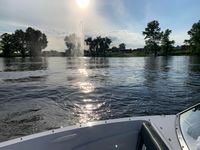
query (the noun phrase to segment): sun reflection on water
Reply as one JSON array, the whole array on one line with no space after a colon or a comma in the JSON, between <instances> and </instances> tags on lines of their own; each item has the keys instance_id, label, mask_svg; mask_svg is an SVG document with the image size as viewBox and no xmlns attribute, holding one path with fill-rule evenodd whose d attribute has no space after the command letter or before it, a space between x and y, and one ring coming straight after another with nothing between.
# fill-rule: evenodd
<instances>
[{"instance_id":1,"label":"sun reflection on water","mask_svg":"<svg viewBox=\"0 0 200 150\"><path fill-rule=\"evenodd\" d=\"M98 112L98 110L103 104L104 103L99 103L92 101L94 100L88 99L84 99L83 102L85 103L79 106L80 108L80 114L79 119L80 117L79 122L82 123L86 123L92 120L98 120L100 119L100 115L99 117L97 110Z\"/></svg>"},{"instance_id":2,"label":"sun reflection on water","mask_svg":"<svg viewBox=\"0 0 200 150\"><path fill-rule=\"evenodd\" d=\"M79 72L83 75L88 76L88 73L86 69L78 69Z\"/></svg>"},{"instance_id":3,"label":"sun reflection on water","mask_svg":"<svg viewBox=\"0 0 200 150\"><path fill-rule=\"evenodd\" d=\"M88 78L89 74L87 70L88 69L82 68L80 69L78 69L78 71L82 76L81 81L83 82L78 82L79 87L82 92L85 93L89 93L93 91L94 91L94 85L90 82L86 82L86 81Z\"/></svg>"},{"instance_id":4,"label":"sun reflection on water","mask_svg":"<svg viewBox=\"0 0 200 150\"><path fill-rule=\"evenodd\" d=\"M97 111L102 105L102 104L95 100L91 99L83 99L81 103L78 104L79 122L82 123L86 123L92 120L99 120L100 117ZM88 94L94 91L95 89L95 85L88 81L89 75L89 71L85 66L83 62L81 65L80 63L80 68L78 69L78 73L82 75L79 80L81 81L77 83L80 90L83 94Z\"/></svg>"},{"instance_id":5,"label":"sun reflection on water","mask_svg":"<svg viewBox=\"0 0 200 150\"><path fill-rule=\"evenodd\" d=\"M94 91L94 87L92 83L88 82L80 82L78 83L79 85L80 90L84 93L89 93L93 91Z\"/></svg>"}]
</instances>

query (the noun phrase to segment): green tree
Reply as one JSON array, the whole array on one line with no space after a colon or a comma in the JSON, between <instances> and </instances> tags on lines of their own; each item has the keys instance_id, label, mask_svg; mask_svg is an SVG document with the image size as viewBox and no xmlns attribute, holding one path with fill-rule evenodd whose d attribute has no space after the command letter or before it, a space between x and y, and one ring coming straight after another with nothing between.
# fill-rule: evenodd
<instances>
[{"instance_id":1,"label":"green tree","mask_svg":"<svg viewBox=\"0 0 200 150\"><path fill-rule=\"evenodd\" d=\"M0 41L0 56L2 53L2 43ZM1 41L1 36L0 39Z\"/></svg>"},{"instance_id":2,"label":"green tree","mask_svg":"<svg viewBox=\"0 0 200 150\"><path fill-rule=\"evenodd\" d=\"M106 55L106 51L109 49L110 45L112 42L110 38L106 37L98 39L100 40L99 44L99 48L100 54L101 56L105 56Z\"/></svg>"},{"instance_id":3,"label":"green tree","mask_svg":"<svg viewBox=\"0 0 200 150\"><path fill-rule=\"evenodd\" d=\"M24 31L20 30L16 30L14 34L13 35L14 39L15 39L13 44L14 46L14 51L17 52L21 53L21 56L24 57L26 56L26 50L27 52L26 45L26 39L25 41L26 33Z\"/></svg>"},{"instance_id":4,"label":"green tree","mask_svg":"<svg viewBox=\"0 0 200 150\"><path fill-rule=\"evenodd\" d=\"M165 31L161 33L161 48L163 55L168 55L171 51L173 48L173 46L175 42L174 40L170 40L169 38L169 34L170 35L172 31L168 29L165 30Z\"/></svg>"},{"instance_id":5,"label":"green tree","mask_svg":"<svg viewBox=\"0 0 200 150\"><path fill-rule=\"evenodd\" d=\"M26 49L30 55L31 56L40 56L41 54L42 49L46 48L48 43L47 38L45 34L38 30L36 30L30 27L28 27L26 31L25 37L26 43Z\"/></svg>"},{"instance_id":6,"label":"green tree","mask_svg":"<svg viewBox=\"0 0 200 150\"><path fill-rule=\"evenodd\" d=\"M15 33L11 34L5 33L2 35L1 34L0 42L2 53L3 51L3 56L8 57L14 56L14 54L21 54L22 57L25 57L26 55L33 56L40 56L41 54L41 50L47 47L47 42L48 44L47 38L45 34L38 30L32 29L34 28L28 27L30 28L27 28L26 32L25 32L21 30L16 30Z\"/></svg>"},{"instance_id":7,"label":"green tree","mask_svg":"<svg viewBox=\"0 0 200 150\"><path fill-rule=\"evenodd\" d=\"M192 28L189 32L188 30L188 36L189 34L190 38L189 40L185 40L185 43L189 44L192 54L200 55L200 19L198 22L193 24Z\"/></svg>"},{"instance_id":8,"label":"green tree","mask_svg":"<svg viewBox=\"0 0 200 150\"><path fill-rule=\"evenodd\" d=\"M119 48L118 48L115 46L114 46L111 48L112 52L119 52Z\"/></svg>"},{"instance_id":9,"label":"green tree","mask_svg":"<svg viewBox=\"0 0 200 150\"><path fill-rule=\"evenodd\" d=\"M90 37L89 37L86 39L85 40L86 45L90 46L89 47L89 51L91 56L104 56L106 55L106 51L108 50L110 45L112 42L112 40L111 39L107 37L103 37L103 38L100 36L96 37L95 39L93 39Z\"/></svg>"},{"instance_id":10,"label":"green tree","mask_svg":"<svg viewBox=\"0 0 200 150\"><path fill-rule=\"evenodd\" d=\"M89 47L89 52L92 53L94 52L94 46L92 37L89 37L85 39L86 46L87 44Z\"/></svg>"},{"instance_id":11,"label":"green tree","mask_svg":"<svg viewBox=\"0 0 200 150\"><path fill-rule=\"evenodd\" d=\"M125 43L121 43L120 45L119 43L119 49L121 50L125 50L126 48L126 47Z\"/></svg>"},{"instance_id":12,"label":"green tree","mask_svg":"<svg viewBox=\"0 0 200 150\"><path fill-rule=\"evenodd\" d=\"M150 51L154 52L155 57L156 56L160 48L159 45L161 37L161 33L160 30L161 30L159 26L159 22L155 20L153 21L152 21L148 23L146 29L145 27L145 31L143 31L143 35L145 36L145 41L146 45L145 48L148 52L152 52Z\"/></svg>"},{"instance_id":13,"label":"green tree","mask_svg":"<svg viewBox=\"0 0 200 150\"><path fill-rule=\"evenodd\" d=\"M12 34L11 34L6 33L2 34L0 38L2 39L0 41L3 54L4 57L11 57L12 56L14 52L13 45L14 39Z\"/></svg>"}]
</instances>

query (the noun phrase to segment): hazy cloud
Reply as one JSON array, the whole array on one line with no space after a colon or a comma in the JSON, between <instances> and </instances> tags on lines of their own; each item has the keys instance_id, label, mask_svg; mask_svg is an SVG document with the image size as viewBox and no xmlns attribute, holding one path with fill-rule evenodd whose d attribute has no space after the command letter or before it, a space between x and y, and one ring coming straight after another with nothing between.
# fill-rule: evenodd
<instances>
[{"instance_id":1,"label":"hazy cloud","mask_svg":"<svg viewBox=\"0 0 200 150\"><path fill-rule=\"evenodd\" d=\"M135 14L130 14L129 9L123 4L126 3L122 0L92 0L88 8L82 11L76 4L76 0L58 0L60 1L52 0L0 0L0 33L7 32L12 32L18 28L25 29L29 26L39 29L46 34L47 34L49 43L46 49L48 50L53 49L57 50L64 51L65 47L64 42L64 36L73 33L80 34L83 30L85 35L98 36L98 35L114 37L113 45L117 45L122 42L125 43L129 47L134 47L132 48L141 47L144 45L144 40L142 35L142 31L146 25L140 23L133 19ZM147 15L139 20L150 20L154 15L151 9L150 5L145 3L144 10ZM186 34L173 34L173 39L177 41L177 43L181 43L186 36Z\"/></svg>"}]
</instances>

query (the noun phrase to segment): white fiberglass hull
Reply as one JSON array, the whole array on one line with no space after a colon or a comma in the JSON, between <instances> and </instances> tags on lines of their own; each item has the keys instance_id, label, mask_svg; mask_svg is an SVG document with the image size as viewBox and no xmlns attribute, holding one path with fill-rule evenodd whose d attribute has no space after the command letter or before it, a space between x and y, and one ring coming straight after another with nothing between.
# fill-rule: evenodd
<instances>
[{"instance_id":1,"label":"white fiberglass hull","mask_svg":"<svg viewBox=\"0 0 200 150\"><path fill-rule=\"evenodd\" d=\"M131 150L138 149L139 137L140 132L141 128L143 122L150 122L153 127L159 135L169 149L177 150L181 149L177 138L175 129L176 115L170 115L168 116L160 116L138 117L133 117L129 118L117 119L102 121L93 122L85 124L81 124L73 126L52 130L28 136L12 140L6 142L0 143L0 150L95 150L112 150L116 149L123 150Z\"/></svg>"}]
</instances>

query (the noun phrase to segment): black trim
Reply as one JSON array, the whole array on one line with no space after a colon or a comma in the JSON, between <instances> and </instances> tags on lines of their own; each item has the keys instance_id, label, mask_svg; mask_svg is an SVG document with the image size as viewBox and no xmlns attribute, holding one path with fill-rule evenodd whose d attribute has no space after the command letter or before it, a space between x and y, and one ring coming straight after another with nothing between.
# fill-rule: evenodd
<instances>
[{"instance_id":1,"label":"black trim","mask_svg":"<svg viewBox=\"0 0 200 150\"><path fill-rule=\"evenodd\" d=\"M146 122L144 122L142 126L141 132L142 142L145 146L146 146L147 150L169 150L169 149L158 134L155 130L150 123ZM139 147L141 148L141 143Z\"/></svg>"}]
</instances>

